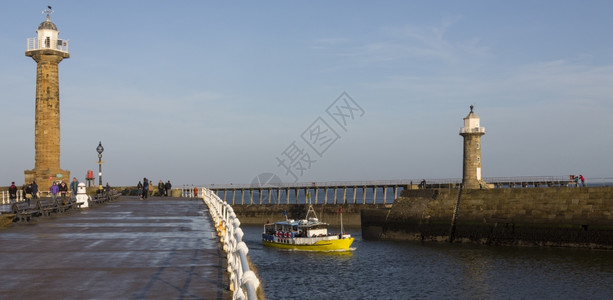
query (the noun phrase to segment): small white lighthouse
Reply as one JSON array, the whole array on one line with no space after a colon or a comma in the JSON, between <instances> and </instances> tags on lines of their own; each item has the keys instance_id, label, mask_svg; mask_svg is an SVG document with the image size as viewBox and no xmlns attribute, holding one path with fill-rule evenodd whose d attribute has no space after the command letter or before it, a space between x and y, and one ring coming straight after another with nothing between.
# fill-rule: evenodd
<instances>
[{"instance_id":1,"label":"small white lighthouse","mask_svg":"<svg viewBox=\"0 0 613 300\"><path fill-rule=\"evenodd\" d=\"M484 187L485 182L482 181L481 154L481 138L485 133L485 128L480 126L480 118L473 112L474 106L470 105L470 112L464 119L464 127L460 128L460 135L464 137L463 158L463 175L462 184L464 189L478 189Z\"/></svg>"}]
</instances>

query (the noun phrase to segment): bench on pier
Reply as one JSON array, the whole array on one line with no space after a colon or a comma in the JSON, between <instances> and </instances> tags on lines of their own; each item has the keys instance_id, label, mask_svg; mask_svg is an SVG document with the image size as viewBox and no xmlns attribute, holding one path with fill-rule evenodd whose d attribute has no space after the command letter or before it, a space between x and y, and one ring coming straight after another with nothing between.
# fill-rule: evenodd
<instances>
[{"instance_id":1,"label":"bench on pier","mask_svg":"<svg viewBox=\"0 0 613 300\"><path fill-rule=\"evenodd\" d=\"M50 216L51 213L54 213L59 211L58 207L57 207L55 202L51 199L45 198L41 199L36 200L36 207L43 216Z\"/></svg>"},{"instance_id":2,"label":"bench on pier","mask_svg":"<svg viewBox=\"0 0 613 300\"><path fill-rule=\"evenodd\" d=\"M116 200L121 196L121 192L115 190L112 190L108 193L107 197L108 197L110 201Z\"/></svg>"},{"instance_id":3,"label":"bench on pier","mask_svg":"<svg viewBox=\"0 0 613 300\"><path fill-rule=\"evenodd\" d=\"M31 206L26 202L17 202L12 204L12 211L15 215L15 218L20 222L29 222L33 216L36 216L40 214L40 212L37 208L33 207L29 207Z\"/></svg>"},{"instance_id":4,"label":"bench on pier","mask_svg":"<svg viewBox=\"0 0 613 300\"><path fill-rule=\"evenodd\" d=\"M89 200L90 207L91 206L101 204L105 202L116 200L121 196L121 193L115 190L111 190L107 192L108 191L104 190L102 191L97 193L92 197Z\"/></svg>"},{"instance_id":5,"label":"bench on pier","mask_svg":"<svg viewBox=\"0 0 613 300\"><path fill-rule=\"evenodd\" d=\"M55 200L55 204L58 210L58 212L62 213L67 211L71 209L78 209L84 203L79 203L74 200L70 198L58 198Z\"/></svg>"}]
</instances>

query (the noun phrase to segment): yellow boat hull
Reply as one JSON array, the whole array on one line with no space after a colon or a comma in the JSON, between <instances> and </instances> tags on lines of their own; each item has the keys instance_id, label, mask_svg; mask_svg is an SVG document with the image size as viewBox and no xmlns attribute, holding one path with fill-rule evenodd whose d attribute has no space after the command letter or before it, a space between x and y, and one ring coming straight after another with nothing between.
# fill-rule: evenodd
<instances>
[{"instance_id":1,"label":"yellow boat hull","mask_svg":"<svg viewBox=\"0 0 613 300\"><path fill-rule=\"evenodd\" d=\"M283 249L291 250L314 251L347 251L353 242L355 238L351 237L349 238L317 241L316 243L312 244L302 244L282 243L274 242L263 239L262 241L263 245L276 248Z\"/></svg>"}]
</instances>

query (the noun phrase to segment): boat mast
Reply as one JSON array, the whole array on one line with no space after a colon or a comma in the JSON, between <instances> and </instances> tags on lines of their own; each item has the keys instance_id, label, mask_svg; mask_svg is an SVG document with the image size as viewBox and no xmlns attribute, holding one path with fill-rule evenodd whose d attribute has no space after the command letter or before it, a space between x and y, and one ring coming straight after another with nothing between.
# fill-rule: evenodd
<instances>
[{"instance_id":1,"label":"boat mast","mask_svg":"<svg viewBox=\"0 0 613 300\"><path fill-rule=\"evenodd\" d=\"M341 230L341 234L344 234L343 220L342 217L342 206L339 207L340 220Z\"/></svg>"},{"instance_id":2,"label":"boat mast","mask_svg":"<svg viewBox=\"0 0 613 300\"><path fill-rule=\"evenodd\" d=\"M311 201L310 192L307 191L306 195L306 199L309 206L305 219L308 221L309 214L312 212L315 218L317 218L317 216L315 212L311 203Z\"/></svg>"}]
</instances>

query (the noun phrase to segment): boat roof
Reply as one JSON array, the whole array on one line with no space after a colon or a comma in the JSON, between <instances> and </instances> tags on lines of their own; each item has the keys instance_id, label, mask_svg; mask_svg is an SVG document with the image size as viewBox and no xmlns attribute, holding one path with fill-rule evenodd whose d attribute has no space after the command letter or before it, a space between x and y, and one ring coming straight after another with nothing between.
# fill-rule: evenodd
<instances>
[{"instance_id":1,"label":"boat roof","mask_svg":"<svg viewBox=\"0 0 613 300\"><path fill-rule=\"evenodd\" d=\"M279 225L293 226L306 227L310 227L318 225L328 225L327 223L321 222L316 219L315 220L309 219L310 220L305 219L297 220L290 219L288 220L274 222L274 224Z\"/></svg>"}]
</instances>

